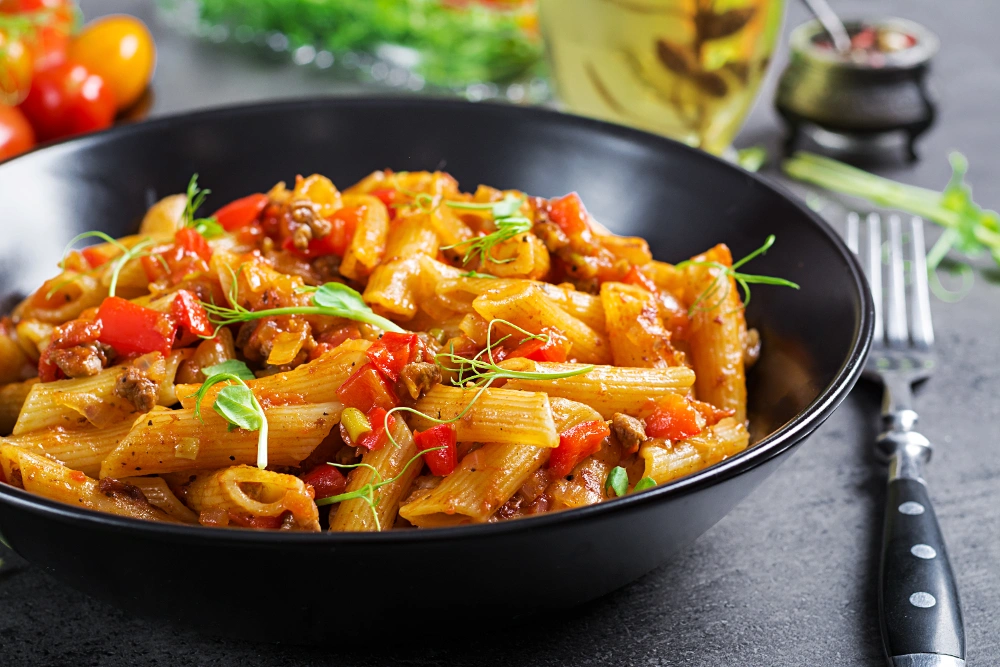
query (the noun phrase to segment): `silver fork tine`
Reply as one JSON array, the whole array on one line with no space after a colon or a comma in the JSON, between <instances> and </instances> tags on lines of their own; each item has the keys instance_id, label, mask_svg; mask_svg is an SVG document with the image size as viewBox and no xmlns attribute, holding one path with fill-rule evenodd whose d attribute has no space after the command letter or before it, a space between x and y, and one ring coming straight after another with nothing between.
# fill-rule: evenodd
<instances>
[{"instance_id":1,"label":"silver fork tine","mask_svg":"<svg viewBox=\"0 0 1000 667\"><path fill-rule=\"evenodd\" d=\"M913 271L913 294L911 328L911 335L914 345L922 347L930 347L934 341L934 334L931 316L923 222L919 217L912 217L909 227L913 253L912 263Z\"/></svg>"},{"instance_id":2,"label":"silver fork tine","mask_svg":"<svg viewBox=\"0 0 1000 667\"><path fill-rule=\"evenodd\" d=\"M874 344L882 344L884 337L882 312L883 308L881 249L882 245L881 222L880 216L876 213L870 213L867 217L867 251L866 255L867 261L863 259L862 263L867 274L874 305Z\"/></svg>"},{"instance_id":3,"label":"silver fork tine","mask_svg":"<svg viewBox=\"0 0 1000 667\"><path fill-rule=\"evenodd\" d=\"M857 256L859 252L859 234L860 218L858 214L852 211L848 213L845 240L850 250Z\"/></svg>"},{"instance_id":4,"label":"silver fork tine","mask_svg":"<svg viewBox=\"0 0 1000 667\"><path fill-rule=\"evenodd\" d=\"M891 346L905 346L908 342L908 333L904 268L901 219L898 215L891 215L888 220L890 249L889 254L889 275L888 296L886 318L886 333L887 343Z\"/></svg>"}]
</instances>

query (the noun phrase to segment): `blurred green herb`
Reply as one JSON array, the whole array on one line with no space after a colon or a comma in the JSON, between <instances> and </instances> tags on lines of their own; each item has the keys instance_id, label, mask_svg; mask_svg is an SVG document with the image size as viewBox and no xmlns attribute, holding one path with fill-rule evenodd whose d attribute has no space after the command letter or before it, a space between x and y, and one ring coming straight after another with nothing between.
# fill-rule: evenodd
<instances>
[{"instance_id":1,"label":"blurred green herb","mask_svg":"<svg viewBox=\"0 0 1000 667\"><path fill-rule=\"evenodd\" d=\"M752 146L737 151L737 163L746 170L752 172L756 172L767 163L768 155L766 148L762 146Z\"/></svg>"}]
</instances>

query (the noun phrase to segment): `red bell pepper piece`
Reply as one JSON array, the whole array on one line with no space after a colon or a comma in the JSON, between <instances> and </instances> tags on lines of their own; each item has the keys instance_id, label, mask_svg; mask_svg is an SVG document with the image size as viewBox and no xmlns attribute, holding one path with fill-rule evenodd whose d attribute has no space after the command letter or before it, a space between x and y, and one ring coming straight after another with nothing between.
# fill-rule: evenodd
<instances>
[{"instance_id":1,"label":"red bell pepper piece","mask_svg":"<svg viewBox=\"0 0 1000 667\"><path fill-rule=\"evenodd\" d=\"M360 330L356 324L350 324L319 336L317 345L310 352L309 357L310 361L318 358L327 352L337 347L347 340L352 340L361 338Z\"/></svg>"},{"instance_id":2,"label":"red bell pepper piece","mask_svg":"<svg viewBox=\"0 0 1000 667\"><path fill-rule=\"evenodd\" d=\"M246 512L229 509L228 512L229 525L247 528L260 529L269 529L276 530L281 528L285 513L280 515L271 517L267 516L256 516Z\"/></svg>"},{"instance_id":3,"label":"red bell pepper piece","mask_svg":"<svg viewBox=\"0 0 1000 667\"><path fill-rule=\"evenodd\" d=\"M550 201L548 209L549 218L568 235L578 235L589 230L588 215L578 194L574 192Z\"/></svg>"},{"instance_id":4,"label":"red bell pepper piece","mask_svg":"<svg viewBox=\"0 0 1000 667\"><path fill-rule=\"evenodd\" d=\"M395 418L392 414L386 419L387 411L380 407L374 407L366 413L368 420L372 428L372 430L362 435L354 445L365 448L371 451L380 449L385 445L388 440L386 434L386 420L391 430L395 427Z\"/></svg>"},{"instance_id":5,"label":"red bell pepper piece","mask_svg":"<svg viewBox=\"0 0 1000 667\"><path fill-rule=\"evenodd\" d=\"M595 420L582 423L568 429L561 434L559 446L551 452L548 466L553 475L560 477L568 475L582 460L598 451L602 443L610 434L610 429L604 421Z\"/></svg>"},{"instance_id":6,"label":"red bell pepper piece","mask_svg":"<svg viewBox=\"0 0 1000 667\"><path fill-rule=\"evenodd\" d=\"M102 323L98 320L87 320L77 319L65 323L54 328L50 341L51 348L60 349L65 349L99 340L102 332Z\"/></svg>"},{"instance_id":7,"label":"red bell pepper piece","mask_svg":"<svg viewBox=\"0 0 1000 667\"><path fill-rule=\"evenodd\" d=\"M544 327L541 332L548 335L548 339L532 339L524 342L508 355L508 358L521 357L540 362L565 362L572 343L553 328Z\"/></svg>"},{"instance_id":8,"label":"red bell pepper piece","mask_svg":"<svg viewBox=\"0 0 1000 667\"><path fill-rule=\"evenodd\" d=\"M98 310L96 319L101 322L102 329L99 341L112 347L120 354L142 354L157 351L166 356L170 351L176 334L176 324L170 316L138 305L119 297L108 297L102 303Z\"/></svg>"},{"instance_id":9,"label":"red bell pepper piece","mask_svg":"<svg viewBox=\"0 0 1000 667\"><path fill-rule=\"evenodd\" d=\"M49 382L64 378L66 377L62 370L52 361L51 353L55 348L50 347L41 353L38 364L38 374L40 382Z\"/></svg>"},{"instance_id":10,"label":"red bell pepper piece","mask_svg":"<svg viewBox=\"0 0 1000 667\"><path fill-rule=\"evenodd\" d=\"M198 256L206 262L210 261L212 254L212 250L208 242L200 233L193 229L185 227L177 231L175 235L175 244L185 250Z\"/></svg>"},{"instance_id":11,"label":"red bell pepper piece","mask_svg":"<svg viewBox=\"0 0 1000 667\"><path fill-rule=\"evenodd\" d=\"M414 360L417 352L418 336L413 334L385 332L382 337L370 346L366 353L371 362L385 377L393 382L398 382L400 374L403 368Z\"/></svg>"},{"instance_id":12,"label":"red bell pepper piece","mask_svg":"<svg viewBox=\"0 0 1000 667\"><path fill-rule=\"evenodd\" d=\"M233 231L250 224L258 219L260 215L266 207L269 201L267 195L258 193L236 200L224 206L215 212L213 216L220 225L227 231Z\"/></svg>"},{"instance_id":13,"label":"red bell pepper piece","mask_svg":"<svg viewBox=\"0 0 1000 667\"><path fill-rule=\"evenodd\" d=\"M397 406L398 400L394 389L372 363L364 365L352 374L341 386L336 392L339 399L346 407L354 407L367 413L374 407L380 407L387 410Z\"/></svg>"},{"instance_id":14,"label":"red bell pepper piece","mask_svg":"<svg viewBox=\"0 0 1000 667\"><path fill-rule=\"evenodd\" d=\"M303 250L296 248L292 241L292 237L288 237L284 240L282 248L294 254L307 259L334 254L339 256L343 256L353 237L364 207L344 207L327 218L332 226L330 232L321 238L315 238L311 240L307 249Z\"/></svg>"},{"instance_id":15,"label":"red bell pepper piece","mask_svg":"<svg viewBox=\"0 0 1000 667\"><path fill-rule=\"evenodd\" d=\"M317 466L308 472L300 476L301 480L314 488L316 500L338 495L344 492L346 485L346 477L333 465L324 463Z\"/></svg>"},{"instance_id":16,"label":"red bell pepper piece","mask_svg":"<svg viewBox=\"0 0 1000 667\"><path fill-rule=\"evenodd\" d=\"M453 424L439 424L425 431L413 433L418 450L424 451L423 457L433 475L442 476L447 475L454 471L457 464L457 434Z\"/></svg>"},{"instance_id":17,"label":"red bell pepper piece","mask_svg":"<svg viewBox=\"0 0 1000 667\"><path fill-rule=\"evenodd\" d=\"M183 327L196 336L212 337L215 331L200 300L192 293L186 290L179 290L171 304L171 315L178 325Z\"/></svg>"},{"instance_id":18,"label":"red bell pepper piece","mask_svg":"<svg viewBox=\"0 0 1000 667\"><path fill-rule=\"evenodd\" d=\"M95 268L109 261L109 257L103 253L100 246L90 246L81 250L81 253L83 257L88 263L91 268Z\"/></svg>"},{"instance_id":19,"label":"red bell pepper piece","mask_svg":"<svg viewBox=\"0 0 1000 667\"><path fill-rule=\"evenodd\" d=\"M390 220L395 219L397 214L397 209L395 208L395 204L399 196L399 192L395 189L391 188L380 188L372 191L370 194L383 202L388 209Z\"/></svg>"},{"instance_id":20,"label":"red bell pepper piece","mask_svg":"<svg viewBox=\"0 0 1000 667\"><path fill-rule=\"evenodd\" d=\"M646 420L646 436L674 440L682 440L696 435L702 431L706 420L693 405L686 398L676 394L669 394L657 401L656 407L653 412Z\"/></svg>"},{"instance_id":21,"label":"red bell pepper piece","mask_svg":"<svg viewBox=\"0 0 1000 667\"><path fill-rule=\"evenodd\" d=\"M655 283L636 265L632 265L621 282L641 287L654 294L658 294L658 289Z\"/></svg>"}]
</instances>

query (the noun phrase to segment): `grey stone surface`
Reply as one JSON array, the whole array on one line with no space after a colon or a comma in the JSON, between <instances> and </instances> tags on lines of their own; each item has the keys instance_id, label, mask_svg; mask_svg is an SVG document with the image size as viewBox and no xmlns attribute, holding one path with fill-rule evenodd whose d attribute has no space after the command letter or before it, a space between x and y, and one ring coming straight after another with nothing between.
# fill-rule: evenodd
<instances>
[{"instance_id":1,"label":"grey stone surface","mask_svg":"<svg viewBox=\"0 0 1000 667\"><path fill-rule=\"evenodd\" d=\"M870 454L877 413L877 391L860 385L836 414L776 474L682 555L633 585L537 629L490 629L469 640L449 637L447 618L431 623L427 642L405 646L383 645L349 648L350 612L331 606L329 648L318 650L219 641L141 621L69 589L0 546L0 664L7 665L439 665L614 665L865 666L881 664L874 585L884 476ZM1000 665L1000 506L997 420L1000 416L1000 307L1000 271L980 271L971 295L956 305L937 301L932 305L940 343L941 370L917 398L923 430L938 447L928 475L932 494L958 576L966 620L970 665ZM947 179L946 151L959 148L969 156L978 201L990 208L1000 208L1000 129L996 105L1000 98L1000 4L989 0L879 0L834 2L845 17L861 13L898 14L923 22L941 34L943 46L933 79L941 100L941 119L922 144L924 159L918 166L890 168L885 172L909 182L939 188ZM330 92L355 93L359 87L279 64L249 61L222 48L191 42L158 25L149 0L84 0L83 8L88 17L119 10L137 13L154 26L161 56L155 82L157 114L239 101ZM737 143L778 145L781 133L769 103L772 83ZM805 18L795 3L789 9L786 30Z\"/></svg>"}]
</instances>

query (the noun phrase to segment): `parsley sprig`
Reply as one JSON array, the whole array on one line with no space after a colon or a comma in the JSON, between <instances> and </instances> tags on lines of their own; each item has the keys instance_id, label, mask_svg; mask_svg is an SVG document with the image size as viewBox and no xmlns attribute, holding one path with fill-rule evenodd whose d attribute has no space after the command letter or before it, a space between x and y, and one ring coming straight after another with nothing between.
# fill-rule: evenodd
<instances>
[{"instance_id":1,"label":"parsley sprig","mask_svg":"<svg viewBox=\"0 0 1000 667\"><path fill-rule=\"evenodd\" d=\"M403 329L390 320L374 313L364 301L360 293L344 284L331 282L317 287L309 286L301 288L300 293L312 293L311 306L293 306L252 311L240 305L238 299L236 273L232 273L232 281L229 297L232 307L202 302L210 321L216 329L236 323L280 315L317 315L344 318L369 324L387 331L406 333Z\"/></svg>"},{"instance_id":2,"label":"parsley sprig","mask_svg":"<svg viewBox=\"0 0 1000 667\"><path fill-rule=\"evenodd\" d=\"M230 431L239 428L259 432L258 440L257 467L261 469L266 468L268 457L267 445L268 427L266 416L262 407L245 381L255 378L245 363L235 360L229 360L220 364L202 369L206 379L194 396L195 400L194 415L204 423L201 413L201 404L209 389L216 384L227 381L236 383L222 388L216 395L212 408L228 422Z\"/></svg>"},{"instance_id":3,"label":"parsley sprig","mask_svg":"<svg viewBox=\"0 0 1000 667\"><path fill-rule=\"evenodd\" d=\"M497 202L475 203L451 201L444 202L448 207L459 210L480 211L489 211L492 215L496 230L488 235L477 237L446 246L442 246L441 250L465 248L465 253L462 260L463 265L468 263L472 257L478 254L481 265L489 261L496 263L507 263L513 261L513 258L497 259L491 256L492 249L499 244L531 229L534 223L529 218L519 215L524 198L509 194Z\"/></svg>"},{"instance_id":4,"label":"parsley sprig","mask_svg":"<svg viewBox=\"0 0 1000 667\"><path fill-rule=\"evenodd\" d=\"M740 267L757 257L764 254L774 243L776 239L775 235L769 235L763 245L740 260L733 263L731 267L715 261L688 260L678 263L675 268L682 269L688 266L701 266L713 268L719 271L715 279L695 300L689 307L689 317L697 312L709 311L719 307L728 295L730 284L728 278L732 278L744 291L743 308L747 306L751 299L750 284L763 284L790 287L794 289L801 288L798 284L782 278L760 275L747 274L737 271Z\"/></svg>"}]
</instances>

